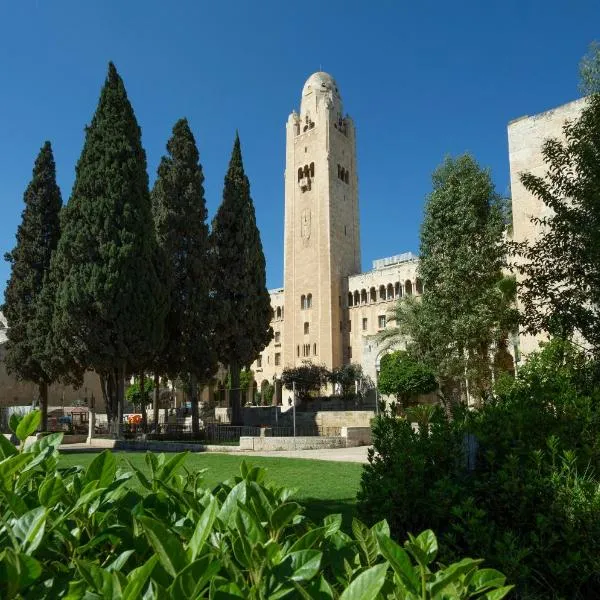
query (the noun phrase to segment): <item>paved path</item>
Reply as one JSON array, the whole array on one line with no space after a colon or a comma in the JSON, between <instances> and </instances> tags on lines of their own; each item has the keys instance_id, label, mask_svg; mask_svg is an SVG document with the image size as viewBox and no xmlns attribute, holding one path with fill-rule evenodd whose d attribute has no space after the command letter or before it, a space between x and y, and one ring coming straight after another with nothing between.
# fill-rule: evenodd
<instances>
[{"instance_id":1,"label":"paved path","mask_svg":"<svg viewBox=\"0 0 600 600\"><path fill-rule=\"evenodd\" d=\"M258 456L288 458L295 458L319 460L349 462L366 463L368 447L364 446L360 447L308 450L264 451L241 451L234 447L230 447L226 450L221 447L211 446L210 453L222 453L249 456ZM61 445L60 450L67 453L94 452L100 452L105 448L99 447L91 447L84 443Z\"/></svg>"},{"instance_id":2,"label":"paved path","mask_svg":"<svg viewBox=\"0 0 600 600\"><path fill-rule=\"evenodd\" d=\"M328 449L302 450L268 451L240 451L228 452L231 454L251 456L258 456L288 458L312 459L316 460L367 463L367 458L368 446Z\"/></svg>"}]
</instances>

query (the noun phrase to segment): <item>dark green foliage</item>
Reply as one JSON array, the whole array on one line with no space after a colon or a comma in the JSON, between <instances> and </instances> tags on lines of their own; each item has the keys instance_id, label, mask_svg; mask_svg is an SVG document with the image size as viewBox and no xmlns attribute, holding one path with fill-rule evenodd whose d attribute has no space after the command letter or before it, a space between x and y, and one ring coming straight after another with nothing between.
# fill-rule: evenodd
<instances>
[{"instance_id":1,"label":"dark green foliage","mask_svg":"<svg viewBox=\"0 0 600 600\"><path fill-rule=\"evenodd\" d=\"M130 470L117 470L117 458L107 451L97 455L87 468L57 469L58 449L63 434L53 434L20 451L0 436L0 496L4 500L0 538L0 595L7 600L36 600L110 598L163 600L244 598L250 600L289 598L333 600L397 600L502 599L513 586L505 586L505 577L494 569L480 569L481 560L466 559L447 567L437 568L438 542L432 531L424 531L401 546L390 539L388 524L384 520L369 528L355 518L350 535L342 531L342 514L327 515L318 525L307 520L302 506L291 499L292 490L265 481L265 470L242 463L240 474L209 491L202 482L202 472L192 472L184 467L186 453L169 456L146 454L146 472L130 463ZM35 412L12 424L20 441L37 428L39 414Z\"/></svg>"},{"instance_id":2,"label":"dark green foliage","mask_svg":"<svg viewBox=\"0 0 600 600\"><path fill-rule=\"evenodd\" d=\"M223 200L212 223L212 246L215 268L213 289L217 312L217 345L220 361L229 366L232 380L231 387L232 424L240 425L242 420L239 386L240 368L251 364L273 336L270 324L272 313L269 294L266 288L266 269L260 234L256 224L255 212L250 193L250 185L244 171L239 138L237 134L224 185Z\"/></svg>"},{"instance_id":3,"label":"dark green foliage","mask_svg":"<svg viewBox=\"0 0 600 600\"><path fill-rule=\"evenodd\" d=\"M172 136L167 145L168 155L163 157L158 169L158 175L152 194L152 201L157 240L166 262L165 281L170 301L170 308L166 318L165 335L165 344L160 353L158 368L173 378L187 374L191 382L192 422L195 433L198 428L197 397L197 383L207 381L215 372L217 365L213 333L214 329L213 304L210 297L211 281L211 267L206 207L203 184L204 178L195 141L186 119L181 119L174 126Z\"/></svg>"},{"instance_id":4,"label":"dark green foliage","mask_svg":"<svg viewBox=\"0 0 600 600\"><path fill-rule=\"evenodd\" d=\"M292 390L295 382L296 393L301 400L307 400L314 394L318 394L330 379L331 375L324 365L317 365L309 361L304 361L299 367L285 367L282 372L281 378L283 386L288 390Z\"/></svg>"},{"instance_id":5,"label":"dark green foliage","mask_svg":"<svg viewBox=\"0 0 600 600\"><path fill-rule=\"evenodd\" d=\"M52 266L52 275L57 284L56 307L53 322L54 334L66 352L70 353L79 365L113 375L108 410L112 412L122 405L124 374L148 364L160 345L167 302L162 284L161 261L156 244L152 219L145 154L141 144L141 132L126 94L123 82L111 62L96 112L86 132L84 147L76 169L76 178L71 199L63 211L62 234Z\"/></svg>"},{"instance_id":6,"label":"dark green foliage","mask_svg":"<svg viewBox=\"0 0 600 600\"><path fill-rule=\"evenodd\" d=\"M351 363L334 368L328 375L328 380L335 386L337 385L341 391L341 395L344 397L349 397L355 394L356 390L356 381L360 382L362 380L363 376L362 366L359 364Z\"/></svg>"},{"instance_id":7,"label":"dark green foliage","mask_svg":"<svg viewBox=\"0 0 600 600\"><path fill-rule=\"evenodd\" d=\"M414 359L406 351L397 351L383 355L380 362L380 371L378 379L378 387L380 392L386 395L392 395L396 397L402 409L406 408L411 400L415 401L419 395L427 394L436 390L438 386L433 371L426 365Z\"/></svg>"},{"instance_id":8,"label":"dark green foliage","mask_svg":"<svg viewBox=\"0 0 600 600\"><path fill-rule=\"evenodd\" d=\"M33 177L24 194L25 207L22 213L22 221L18 229L16 247L4 257L11 265L11 273L5 292L4 314L8 323L5 363L8 371L19 378L38 384L42 411L42 430L47 430L47 388L57 375L48 368L51 358L47 351L46 340L54 304L54 298L52 293L41 294L49 272L51 256L57 246L60 235L60 212L62 205L61 193L56 182L56 170L50 142L45 142L36 159L33 171ZM36 312L49 313L50 319L36 322Z\"/></svg>"},{"instance_id":9,"label":"dark green foliage","mask_svg":"<svg viewBox=\"0 0 600 600\"><path fill-rule=\"evenodd\" d=\"M579 119L565 124L563 128L565 141L550 139L543 144L542 153L547 170L544 176L522 173L521 180L525 188L552 210L551 216L532 219L533 224L544 227L544 233L531 244L524 243L515 245L514 251L522 256L517 267L524 277L520 285L520 301L523 309L522 324L531 333L546 331L552 334L567 337L577 331L596 352L600 352L600 320L598 316L600 295L600 159L600 92L589 96Z\"/></svg>"},{"instance_id":10,"label":"dark green foliage","mask_svg":"<svg viewBox=\"0 0 600 600\"><path fill-rule=\"evenodd\" d=\"M600 93L600 44L595 41L590 44L588 54L584 56L580 64L580 90L584 96Z\"/></svg>"},{"instance_id":11,"label":"dark green foliage","mask_svg":"<svg viewBox=\"0 0 600 600\"><path fill-rule=\"evenodd\" d=\"M506 246L503 240L505 225L505 203L496 192L489 172L481 168L469 154L453 159L448 157L433 174L433 189L427 200L421 232L419 272L424 290L420 300L403 299L390 319L396 322L396 329L386 331L380 336L392 344L408 339L408 352L434 369L446 397L463 400L467 395L467 384L471 396L479 399L489 392L492 380L491 355L493 348L504 343L516 324L516 312L513 305L514 298L507 294L511 287L503 285L503 269L506 264Z\"/></svg>"},{"instance_id":12,"label":"dark green foliage","mask_svg":"<svg viewBox=\"0 0 600 600\"><path fill-rule=\"evenodd\" d=\"M142 403L147 405L152 401L151 394L154 389L154 384L153 380L146 378L144 380L144 393L142 397L140 382L139 378L136 378L132 384L127 387L125 394L127 401L132 404L140 407Z\"/></svg>"},{"instance_id":13,"label":"dark green foliage","mask_svg":"<svg viewBox=\"0 0 600 600\"><path fill-rule=\"evenodd\" d=\"M460 555L485 555L492 565L506 572L524 598L594 598L600 581L600 396L597 365L568 343L556 340L530 359L515 378L504 377L498 384L495 397L479 410L449 418L440 411L431 421L428 434L422 426L416 434L406 421L381 416L374 424L374 450L365 469L359 499L359 513L369 523L388 517L393 535L402 536L413 528L435 527L440 535L442 561L450 561Z\"/></svg>"}]
</instances>

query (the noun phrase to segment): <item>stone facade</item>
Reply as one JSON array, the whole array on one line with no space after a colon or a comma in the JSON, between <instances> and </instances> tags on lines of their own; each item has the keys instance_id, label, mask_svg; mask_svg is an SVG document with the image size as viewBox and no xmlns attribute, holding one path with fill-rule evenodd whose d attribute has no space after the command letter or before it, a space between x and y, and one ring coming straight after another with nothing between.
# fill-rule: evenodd
<instances>
[{"instance_id":1,"label":"stone facade","mask_svg":"<svg viewBox=\"0 0 600 600\"><path fill-rule=\"evenodd\" d=\"M520 117L508 124L508 138L513 219L513 238L516 242L533 241L542 233L541 228L531 222L531 218L548 216L550 209L540 200L525 190L520 180L521 173L528 172L538 176L543 176L547 169L541 152L544 141L550 138L563 139L563 127L566 121L578 118L585 103L585 99L579 99L537 115ZM521 332L519 342L521 354L526 355L536 349L543 336L529 336Z\"/></svg>"}]
</instances>

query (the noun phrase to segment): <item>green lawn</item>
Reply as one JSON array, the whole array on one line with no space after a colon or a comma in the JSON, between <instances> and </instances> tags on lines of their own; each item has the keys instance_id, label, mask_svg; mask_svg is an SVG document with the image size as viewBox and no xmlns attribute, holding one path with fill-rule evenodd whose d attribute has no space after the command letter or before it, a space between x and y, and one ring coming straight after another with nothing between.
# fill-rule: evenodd
<instances>
[{"instance_id":1,"label":"green lawn","mask_svg":"<svg viewBox=\"0 0 600 600\"><path fill-rule=\"evenodd\" d=\"M190 454L185 463L188 469L209 469L205 474L205 482L208 488L239 473L240 463L244 460L253 465L264 467L268 470L267 479L281 485L298 489L294 498L306 507L306 514L313 520L319 520L329 513L342 513L344 517L344 526L348 527L354 514L356 494L359 488L362 464L353 463L270 457L247 457L235 455L204 453L202 454ZM96 454L88 453L70 453L61 455L60 466L88 465ZM147 471L143 452L115 452L120 465L127 466L125 458L141 469Z\"/></svg>"}]
</instances>

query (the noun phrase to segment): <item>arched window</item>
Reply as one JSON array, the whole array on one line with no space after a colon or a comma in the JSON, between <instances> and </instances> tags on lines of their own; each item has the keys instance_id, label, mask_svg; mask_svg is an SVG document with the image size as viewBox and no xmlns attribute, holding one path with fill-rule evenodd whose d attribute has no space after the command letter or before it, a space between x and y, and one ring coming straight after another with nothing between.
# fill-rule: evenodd
<instances>
[{"instance_id":1,"label":"arched window","mask_svg":"<svg viewBox=\"0 0 600 600\"><path fill-rule=\"evenodd\" d=\"M300 357L300 345L297 345L297 357Z\"/></svg>"},{"instance_id":2,"label":"arched window","mask_svg":"<svg viewBox=\"0 0 600 600\"><path fill-rule=\"evenodd\" d=\"M355 291L354 294L354 305L358 305L360 302L360 296L358 291Z\"/></svg>"},{"instance_id":3,"label":"arched window","mask_svg":"<svg viewBox=\"0 0 600 600\"><path fill-rule=\"evenodd\" d=\"M367 293L365 289L362 289L361 292L361 304L366 304L367 302Z\"/></svg>"},{"instance_id":4,"label":"arched window","mask_svg":"<svg viewBox=\"0 0 600 600\"><path fill-rule=\"evenodd\" d=\"M381 285L379 289L379 299L381 300L385 300L386 298L386 289L384 285Z\"/></svg>"},{"instance_id":5,"label":"arched window","mask_svg":"<svg viewBox=\"0 0 600 600\"><path fill-rule=\"evenodd\" d=\"M301 166L298 170L298 181L301 181L303 177L303 170Z\"/></svg>"},{"instance_id":6,"label":"arched window","mask_svg":"<svg viewBox=\"0 0 600 600\"><path fill-rule=\"evenodd\" d=\"M309 293L307 296L306 301L306 308L308 309L312 308L312 294Z\"/></svg>"},{"instance_id":7,"label":"arched window","mask_svg":"<svg viewBox=\"0 0 600 600\"><path fill-rule=\"evenodd\" d=\"M423 292L423 284L421 279L417 277L415 286L416 292L416 294L422 294Z\"/></svg>"},{"instance_id":8,"label":"arched window","mask_svg":"<svg viewBox=\"0 0 600 600\"><path fill-rule=\"evenodd\" d=\"M306 308L306 297L307 296L303 295L301 297L301 310L307 309Z\"/></svg>"},{"instance_id":9,"label":"arched window","mask_svg":"<svg viewBox=\"0 0 600 600\"><path fill-rule=\"evenodd\" d=\"M405 283L405 291L406 295L412 295L412 284L410 280L406 280Z\"/></svg>"},{"instance_id":10,"label":"arched window","mask_svg":"<svg viewBox=\"0 0 600 600\"><path fill-rule=\"evenodd\" d=\"M395 297L401 297L402 295L402 290L399 282L396 282L395 285Z\"/></svg>"},{"instance_id":11,"label":"arched window","mask_svg":"<svg viewBox=\"0 0 600 600\"><path fill-rule=\"evenodd\" d=\"M315 342L313 345L313 354L316 355L317 355L317 346Z\"/></svg>"},{"instance_id":12,"label":"arched window","mask_svg":"<svg viewBox=\"0 0 600 600\"><path fill-rule=\"evenodd\" d=\"M315 169L314 162L311 162L310 165L310 176L313 177L314 177L315 173Z\"/></svg>"},{"instance_id":13,"label":"arched window","mask_svg":"<svg viewBox=\"0 0 600 600\"><path fill-rule=\"evenodd\" d=\"M277 307L276 310L276 318L277 320L281 320L282 313L281 311L281 307Z\"/></svg>"},{"instance_id":14,"label":"arched window","mask_svg":"<svg viewBox=\"0 0 600 600\"><path fill-rule=\"evenodd\" d=\"M375 287L371 287L370 290L370 301L371 303L376 302L376 291Z\"/></svg>"},{"instance_id":15,"label":"arched window","mask_svg":"<svg viewBox=\"0 0 600 600\"><path fill-rule=\"evenodd\" d=\"M305 335L309 334L309 322L304 322L304 333Z\"/></svg>"},{"instance_id":16,"label":"arched window","mask_svg":"<svg viewBox=\"0 0 600 600\"><path fill-rule=\"evenodd\" d=\"M388 284L387 289L387 298L388 300L392 300L394 297L394 290L392 284Z\"/></svg>"},{"instance_id":17,"label":"arched window","mask_svg":"<svg viewBox=\"0 0 600 600\"><path fill-rule=\"evenodd\" d=\"M304 168L304 175L305 177L309 177L309 169L308 165L305 165Z\"/></svg>"},{"instance_id":18,"label":"arched window","mask_svg":"<svg viewBox=\"0 0 600 600\"><path fill-rule=\"evenodd\" d=\"M351 307L353 306L353 296L351 292L349 292L348 295L348 306Z\"/></svg>"}]
</instances>

